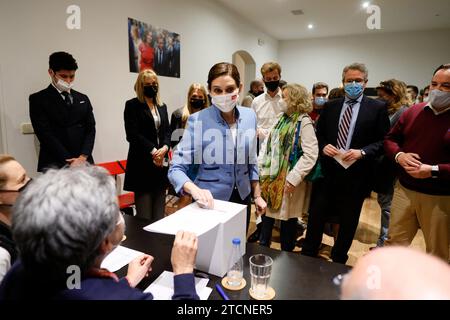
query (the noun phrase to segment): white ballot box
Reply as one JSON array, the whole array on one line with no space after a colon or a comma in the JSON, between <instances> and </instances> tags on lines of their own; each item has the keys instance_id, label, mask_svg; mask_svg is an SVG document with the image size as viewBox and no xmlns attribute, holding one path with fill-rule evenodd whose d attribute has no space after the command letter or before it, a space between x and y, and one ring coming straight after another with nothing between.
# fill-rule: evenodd
<instances>
[{"instance_id":1,"label":"white ballot box","mask_svg":"<svg viewBox=\"0 0 450 320\"><path fill-rule=\"evenodd\" d=\"M144 230L151 232L175 235L180 230L194 232L198 237L198 250L196 260L196 269L205 272L221 277L225 275L229 267L228 265L232 247L232 238L240 238L243 245L241 245L242 254L245 254L246 232L246 213L247 207L244 205L218 200L214 200L214 209L204 209L199 207L197 203L193 203L162 219L145 227Z\"/></svg>"}]
</instances>

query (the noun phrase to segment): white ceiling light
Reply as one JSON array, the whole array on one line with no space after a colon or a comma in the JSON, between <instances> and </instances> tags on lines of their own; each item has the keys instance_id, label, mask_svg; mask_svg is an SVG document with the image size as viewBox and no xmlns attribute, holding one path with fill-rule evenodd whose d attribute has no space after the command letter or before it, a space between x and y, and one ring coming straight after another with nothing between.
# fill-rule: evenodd
<instances>
[{"instance_id":1,"label":"white ceiling light","mask_svg":"<svg viewBox=\"0 0 450 320\"><path fill-rule=\"evenodd\" d=\"M371 3L367 1L363 3L362 6L364 8L368 8L370 4Z\"/></svg>"},{"instance_id":2,"label":"white ceiling light","mask_svg":"<svg viewBox=\"0 0 450 320\"><path fill-rule=\"evenodd\" d=\"M314 27L314 25L313 24L309 24L308 27L308 29L313 29Z\"/></svg>"}]
</instances>

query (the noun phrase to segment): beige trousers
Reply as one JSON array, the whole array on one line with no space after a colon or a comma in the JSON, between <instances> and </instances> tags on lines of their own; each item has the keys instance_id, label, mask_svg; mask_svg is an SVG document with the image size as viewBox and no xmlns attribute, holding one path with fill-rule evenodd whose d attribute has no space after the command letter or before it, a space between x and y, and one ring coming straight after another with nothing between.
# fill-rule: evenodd
<instances>
[{"instance_id":1,"label":"beige trousers","mask_svg":"<svg viewBox=\"0 0 450 320\"><path fill-rule=\"evenodd\" d=\"M419 228L423 231L427 252L441 258L445 261L449 261L450 238L450 196L442 196L430 195L410 190L404 187L397 181L394 193L391 209L391 213L388 237L385 245L410 245Z\"/></svg>"}]
</instances>

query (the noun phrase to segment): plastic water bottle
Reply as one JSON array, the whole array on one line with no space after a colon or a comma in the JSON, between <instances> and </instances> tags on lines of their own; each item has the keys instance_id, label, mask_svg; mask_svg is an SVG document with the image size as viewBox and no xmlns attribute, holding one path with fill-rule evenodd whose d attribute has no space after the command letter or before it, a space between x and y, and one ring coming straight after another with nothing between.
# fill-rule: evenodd
<instances>
[{"instance_id":1,"label":"plastic water bottle","mask_svg":"<svg viewBox=\"0 0 450 320\"><path fill-rule=\"evenodd\" d=\"M243 260L240 246L241 242L239 238L234 238L232 241L232 246L233 244L231 255L230 257L229 270L227 274L227 282L229 286L237 287L241 285L242 280L243 276Z\"/></svg>"}]
</instances>

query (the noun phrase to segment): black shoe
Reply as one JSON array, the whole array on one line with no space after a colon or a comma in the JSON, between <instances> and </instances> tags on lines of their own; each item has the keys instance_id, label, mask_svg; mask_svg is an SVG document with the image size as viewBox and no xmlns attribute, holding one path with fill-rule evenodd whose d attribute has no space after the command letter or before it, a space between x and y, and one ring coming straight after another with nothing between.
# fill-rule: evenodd
<instances>
[{"instance_id":1,"label":"black shoe","mask_svg":"<svg viewBox=\"0 0 450 320\"><path fill-rule=\"evenodd\" d=\"M257 230L250 235L247 240L249 243L253 243L258 241L260 236L260 230L257 229Z\"/></svg>"},{"instance_id":2,"label":"black shoe","mask_svg":"<svg viewBox=\"0 0 450 320\"><path fill-rule=\"evenodd\" d=\"M297 224L297 238L301 237L304 233L306 229L306 224L300 221L298 221Z\"/></svg>"},{"instance_id":3,"label":"black shoe","mask_svg":"<svg viewBox=\"0 0 450 320\"><path fill-rule=\"evenodd\" d=\"M296 246L300 248L302 248L305 240L305 238L301 238L296 241Z\"/></svg>"}]
</instances>

